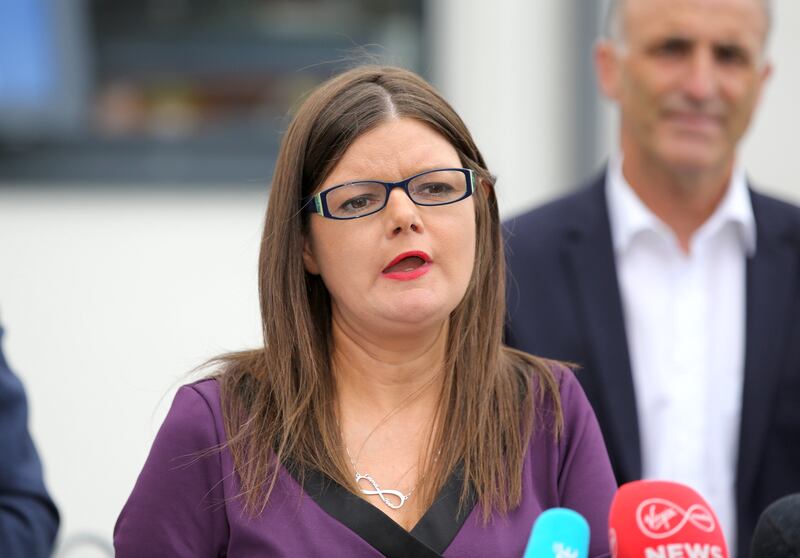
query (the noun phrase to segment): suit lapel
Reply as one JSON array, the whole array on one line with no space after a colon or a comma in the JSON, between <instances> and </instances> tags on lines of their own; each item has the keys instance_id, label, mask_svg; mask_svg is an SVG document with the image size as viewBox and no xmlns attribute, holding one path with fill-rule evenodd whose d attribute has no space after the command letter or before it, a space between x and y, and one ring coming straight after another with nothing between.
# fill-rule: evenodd
<instances>
[{"instance_id":1,"label":"suit lapel","mask_svg":"<svg viewBox=\"0 0 800 558\"><path fill-rule=\"evenodd\" d=\"M622 306L618 283L605 194L605 173L603 173L582 198L582 204L575 213L566 242L566 249L569 272L574 283L581 315L578 320L585 325L588 357L587 372L596 375L590 379L600 395L602 410L606 422L604 434L610 446L615 449L620 462L616 463L618 480L623 481L637 479L641 477L641 461L637 414Z\"/></svg>"},{"instance_id":2,"label":"suit lapel","mask_svg":"<svg viewBox=\"0 0 800 558\"><path fill-rule=\"evenodd\" d=\"M780 214L773 215L769 210L770 201L751 191L751 198L757 226L757 247L755 255L747 261L746 308L746 334L745 363L739 453L737 467L737 497L740 507L749 501L769 423L771 407L776 395L780 371L780 364L788 349L787 344L797 308L794 298L797 287L797 241L792 238L792 230L780 221Z\"/></svg>"}]
</instances>

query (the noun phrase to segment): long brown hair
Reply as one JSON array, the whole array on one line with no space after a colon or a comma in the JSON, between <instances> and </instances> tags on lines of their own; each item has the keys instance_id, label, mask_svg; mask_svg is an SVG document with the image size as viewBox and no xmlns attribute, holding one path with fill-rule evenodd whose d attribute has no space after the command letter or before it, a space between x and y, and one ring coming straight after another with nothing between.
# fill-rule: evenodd
<instances>
[{"instance_id":1,"label":"long brown hair","mask_svg":"<svg viewBox=\"0 0 800 558\"><path fill-rule=\"evenodd\" d=\"M305 272L301 254L309 220L301 211L301 200L315 191L355 139L391 117L415 118L427 124L448 140L457 151L464 166L475 170L483 186L475 189L476 249L474 269L464 298L450 316L444 381L431 441L439 456L425 459L426 474L417 492L426 508L457 465L463 465L462 503L472 485L487 520L492 509L505 513L520 503L522 465L534 424L534 409L548 398L556 408L556 430L560 429L561 412L557 385L546 363L501 345L505 310L504 261L499 216L492 178L466 126L452 108L430 85L413 73L398 68L367 66L349 70L318 87L302 104L284 136L274 174L259 257L259 286L264 348L222 356L217 360L227 435L246 508L255 514L264 508L276 481L280 463L290 463L300 472L316 469L347 488L357 490L346 458L335 412L335 387L331 369L331 308L329 295L320 277Z\"/></svg>"}]
</instances>

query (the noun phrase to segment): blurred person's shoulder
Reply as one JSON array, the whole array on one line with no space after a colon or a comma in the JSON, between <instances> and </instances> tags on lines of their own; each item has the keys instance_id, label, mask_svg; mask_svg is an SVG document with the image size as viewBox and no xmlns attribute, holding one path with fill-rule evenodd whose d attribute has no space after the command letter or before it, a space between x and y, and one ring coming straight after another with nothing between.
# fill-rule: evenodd
<instances>
[{"instance_id":1,"label":"blurred person's shoulder","mask_svg":"<svg viewBox=\"0 0 800 558\"><path fill-rule=\"evenodd\" d=\"M754 189L751 183L750 188L751 201L758 229L762 230L766 227L770 229L781 231L789 234L794 241L800 242L800 205L762 192L757 185Z\"/></svg>"},{"instance_id":2,"label":"blurred person's shoulder","mask_svg":"<svg viewBox=\"0 0 800 558\"><path fill-rule=\"evenodd\" d=\"M509 250L509 256L513 257L515 251L546 250L556 248L559 242L575 228L594 220L606 211L604 187L606 173L604 169L568 193L554 199L503 222L503 233L506 246Z\"/></svg>"}]
</instances>

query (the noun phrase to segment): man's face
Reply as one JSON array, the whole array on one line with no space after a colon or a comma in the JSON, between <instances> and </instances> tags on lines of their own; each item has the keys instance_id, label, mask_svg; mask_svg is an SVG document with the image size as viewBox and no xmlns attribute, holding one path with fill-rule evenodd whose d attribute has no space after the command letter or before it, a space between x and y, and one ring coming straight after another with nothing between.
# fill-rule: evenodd
<instances>
[{"instance_id":1,"label":"man's face","mask_svg":"<svg viewBox=\"0 0 800 558\"><path fill-rule=\"evenodd\" d=\"M598 71L603 92L618 102L621 114L621 140L626 159L633 156L639 163L656 164L678 173L701 173L728 169L733 160L737 144L747 128L770 68L762 59L767 20L761 0L627 0L623 20L624 39L621 45L609 42L599 44L597 52Z\"/></svg>"}]
</instances>

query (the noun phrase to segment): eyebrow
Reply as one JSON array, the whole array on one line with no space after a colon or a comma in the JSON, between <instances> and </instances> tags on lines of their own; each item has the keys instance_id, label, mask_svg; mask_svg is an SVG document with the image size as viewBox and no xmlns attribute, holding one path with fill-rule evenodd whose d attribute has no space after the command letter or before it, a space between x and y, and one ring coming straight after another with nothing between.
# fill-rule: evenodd
<instances>
[{"instance_id":1,"label":"eyebrow","mask_svg":"<svg viewBox=\"0 0 800 558\"><path fill-rule=\"evenodd\" d=\"M678 33L655 38L645 44L646 51L653 51L668 45L678 46L686 48L694 48L699 41L696 38ZM757 53L754 47L739 39L722 39L712 41L712 48L716 51L726 51L733 52L755 58Z\"/></svg>"},{"instance_id":2,"label":"eyebrow","mask_svg":"<svg viewBox=\"0 0 800 558\"><path fill-rule=\"evenodd\" d=\"M363 173L363 175L357 178L340 180L327 186L321 187L324 189L340 185L356 182L388 182L392 183L404 180L411 177L430 171L445 169L464 168L464 166L460 160L458 163L445 164L441 162L431 165L427 165L416 167L418 169L409 173L404 173L400 179L396 180L389 180L373 177L366 177L368 173Z\"/></svg>"}]
</instances>

